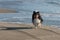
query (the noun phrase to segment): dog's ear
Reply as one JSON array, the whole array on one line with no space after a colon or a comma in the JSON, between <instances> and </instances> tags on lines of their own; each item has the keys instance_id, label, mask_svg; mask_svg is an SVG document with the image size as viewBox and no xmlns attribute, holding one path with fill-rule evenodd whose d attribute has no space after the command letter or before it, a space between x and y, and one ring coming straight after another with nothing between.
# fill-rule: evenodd
<instances>
[{"instance_id":1,"label":"dog's ear","mask_svg":"<svg viewBox=\"0 0 60 40\"><path fill-rule=\"evenodd\" d=\"M38 13L40 12L35 12Z\"/></svg>"},{"instance_id":2,"label":"dog's ear","mask_svg":"<svg viewBox=\"0 0 60 40\"><path fill-rule=\"evenodd\" d=\"M33 11L33 14L37 12Z\"/></svg>"}]
</instances>

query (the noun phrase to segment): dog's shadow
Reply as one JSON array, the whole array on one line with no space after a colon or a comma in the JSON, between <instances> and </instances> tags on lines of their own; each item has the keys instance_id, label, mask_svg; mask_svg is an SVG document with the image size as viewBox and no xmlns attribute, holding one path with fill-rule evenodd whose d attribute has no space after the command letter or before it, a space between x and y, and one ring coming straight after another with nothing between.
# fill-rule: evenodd
<instances>
[{"instance_id":1,"label":"dog's shadow","mask_svg":"<svg viewBox=\"0 0 60 40\"><path fill-rule=\"evenodd\" d=\"M33 27L0 27L1 30L12 30L23 29L33 29Z\"/></svg>"}]
</instances>

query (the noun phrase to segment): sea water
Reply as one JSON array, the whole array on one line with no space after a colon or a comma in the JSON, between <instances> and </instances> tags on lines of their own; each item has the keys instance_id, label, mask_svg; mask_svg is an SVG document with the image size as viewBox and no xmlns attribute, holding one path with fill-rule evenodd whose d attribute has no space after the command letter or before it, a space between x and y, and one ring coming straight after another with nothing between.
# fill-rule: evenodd
<instances>
[{"instance_id":1,"label":"sea water","mask_svg":"<svg viewBox=\"0 0 60 40\"><path fill-rule=\"evenodd\" d=\"M20 23L32 23L32 15L33 11L38 10L40 13L43 19L43 25L54 25L52 26L56 25L54 26L60 26L60 0L7 0L3 1L5 0L0 0L0 8L2 8L13 9L17 11L16 13L10 13L4 14L0 14L0 21L3 22L7 22Z\"/></svg>"}]
</instances>

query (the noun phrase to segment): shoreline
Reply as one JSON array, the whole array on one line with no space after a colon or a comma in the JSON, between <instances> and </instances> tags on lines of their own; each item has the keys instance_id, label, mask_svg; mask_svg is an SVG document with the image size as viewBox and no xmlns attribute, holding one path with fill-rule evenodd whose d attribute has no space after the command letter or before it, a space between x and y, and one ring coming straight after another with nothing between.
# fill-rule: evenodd
<instances>
[{"instance_id":1,"label":"shoreline","mask_svg":"<svg viewBox=\"0 0 60 40\"><path fill-rule=\"evenodd\" d=\"M32 23L27 23L15 22L1 22L0 20L0 23L6 23L17 24L22 24L34 26L33 25ZM60 29L59 26L55 25L43 25L42 23L42 26L47 26Z\"/></svg>"},{"instance_id":2,"label":"shoreline","mask_svg":"<svg viewBox=\"0 0 60 40\"><path fill-rule=\"evenodd\" d=\"M6 39L11 40L56 40L54 39L60 40L60 29L52 27L47 26L43 26L40 28L36 29L32 28L34 26L31 24L27 25L29 24L22 24L12 23L4 22L0 22L0 40L8 40Z\"/></svg>"},{"instance_id":3,"label":"shoreline","mask_svg":"<svg viewBox=\"0 0 60 40\"><path fill-rule=\"evenodd\" d=\"M8 26L13 27L20 27L22 25L23 27L23 25L35 27L34 26L32 23L27 24L29 23L20 23L8 22L0 22L0 25L10 27ZM42 25L42 28L46 28L47 29L52 28L59 29L60 31L60 28L56 27L51 25L51 26L46 25Z\"/></svg>"}]
</instances>

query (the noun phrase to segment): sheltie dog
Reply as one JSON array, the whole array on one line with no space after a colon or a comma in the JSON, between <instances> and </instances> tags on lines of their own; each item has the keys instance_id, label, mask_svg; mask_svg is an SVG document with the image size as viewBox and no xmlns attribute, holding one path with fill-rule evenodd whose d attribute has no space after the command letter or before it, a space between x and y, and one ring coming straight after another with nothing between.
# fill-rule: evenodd
<instances>
[{"instance_id":1,"label":"sheltie dog","mask_svg":"<svg viewBox=\"0 0 60 40\"><path fill-rule=\"evenodd\" d=\"M42 18L38 10L38 12L33 11L32 18L32 23L34 24L35 28L41 28L42 26L43 19Z\"/></svg>"}]
</instances>

